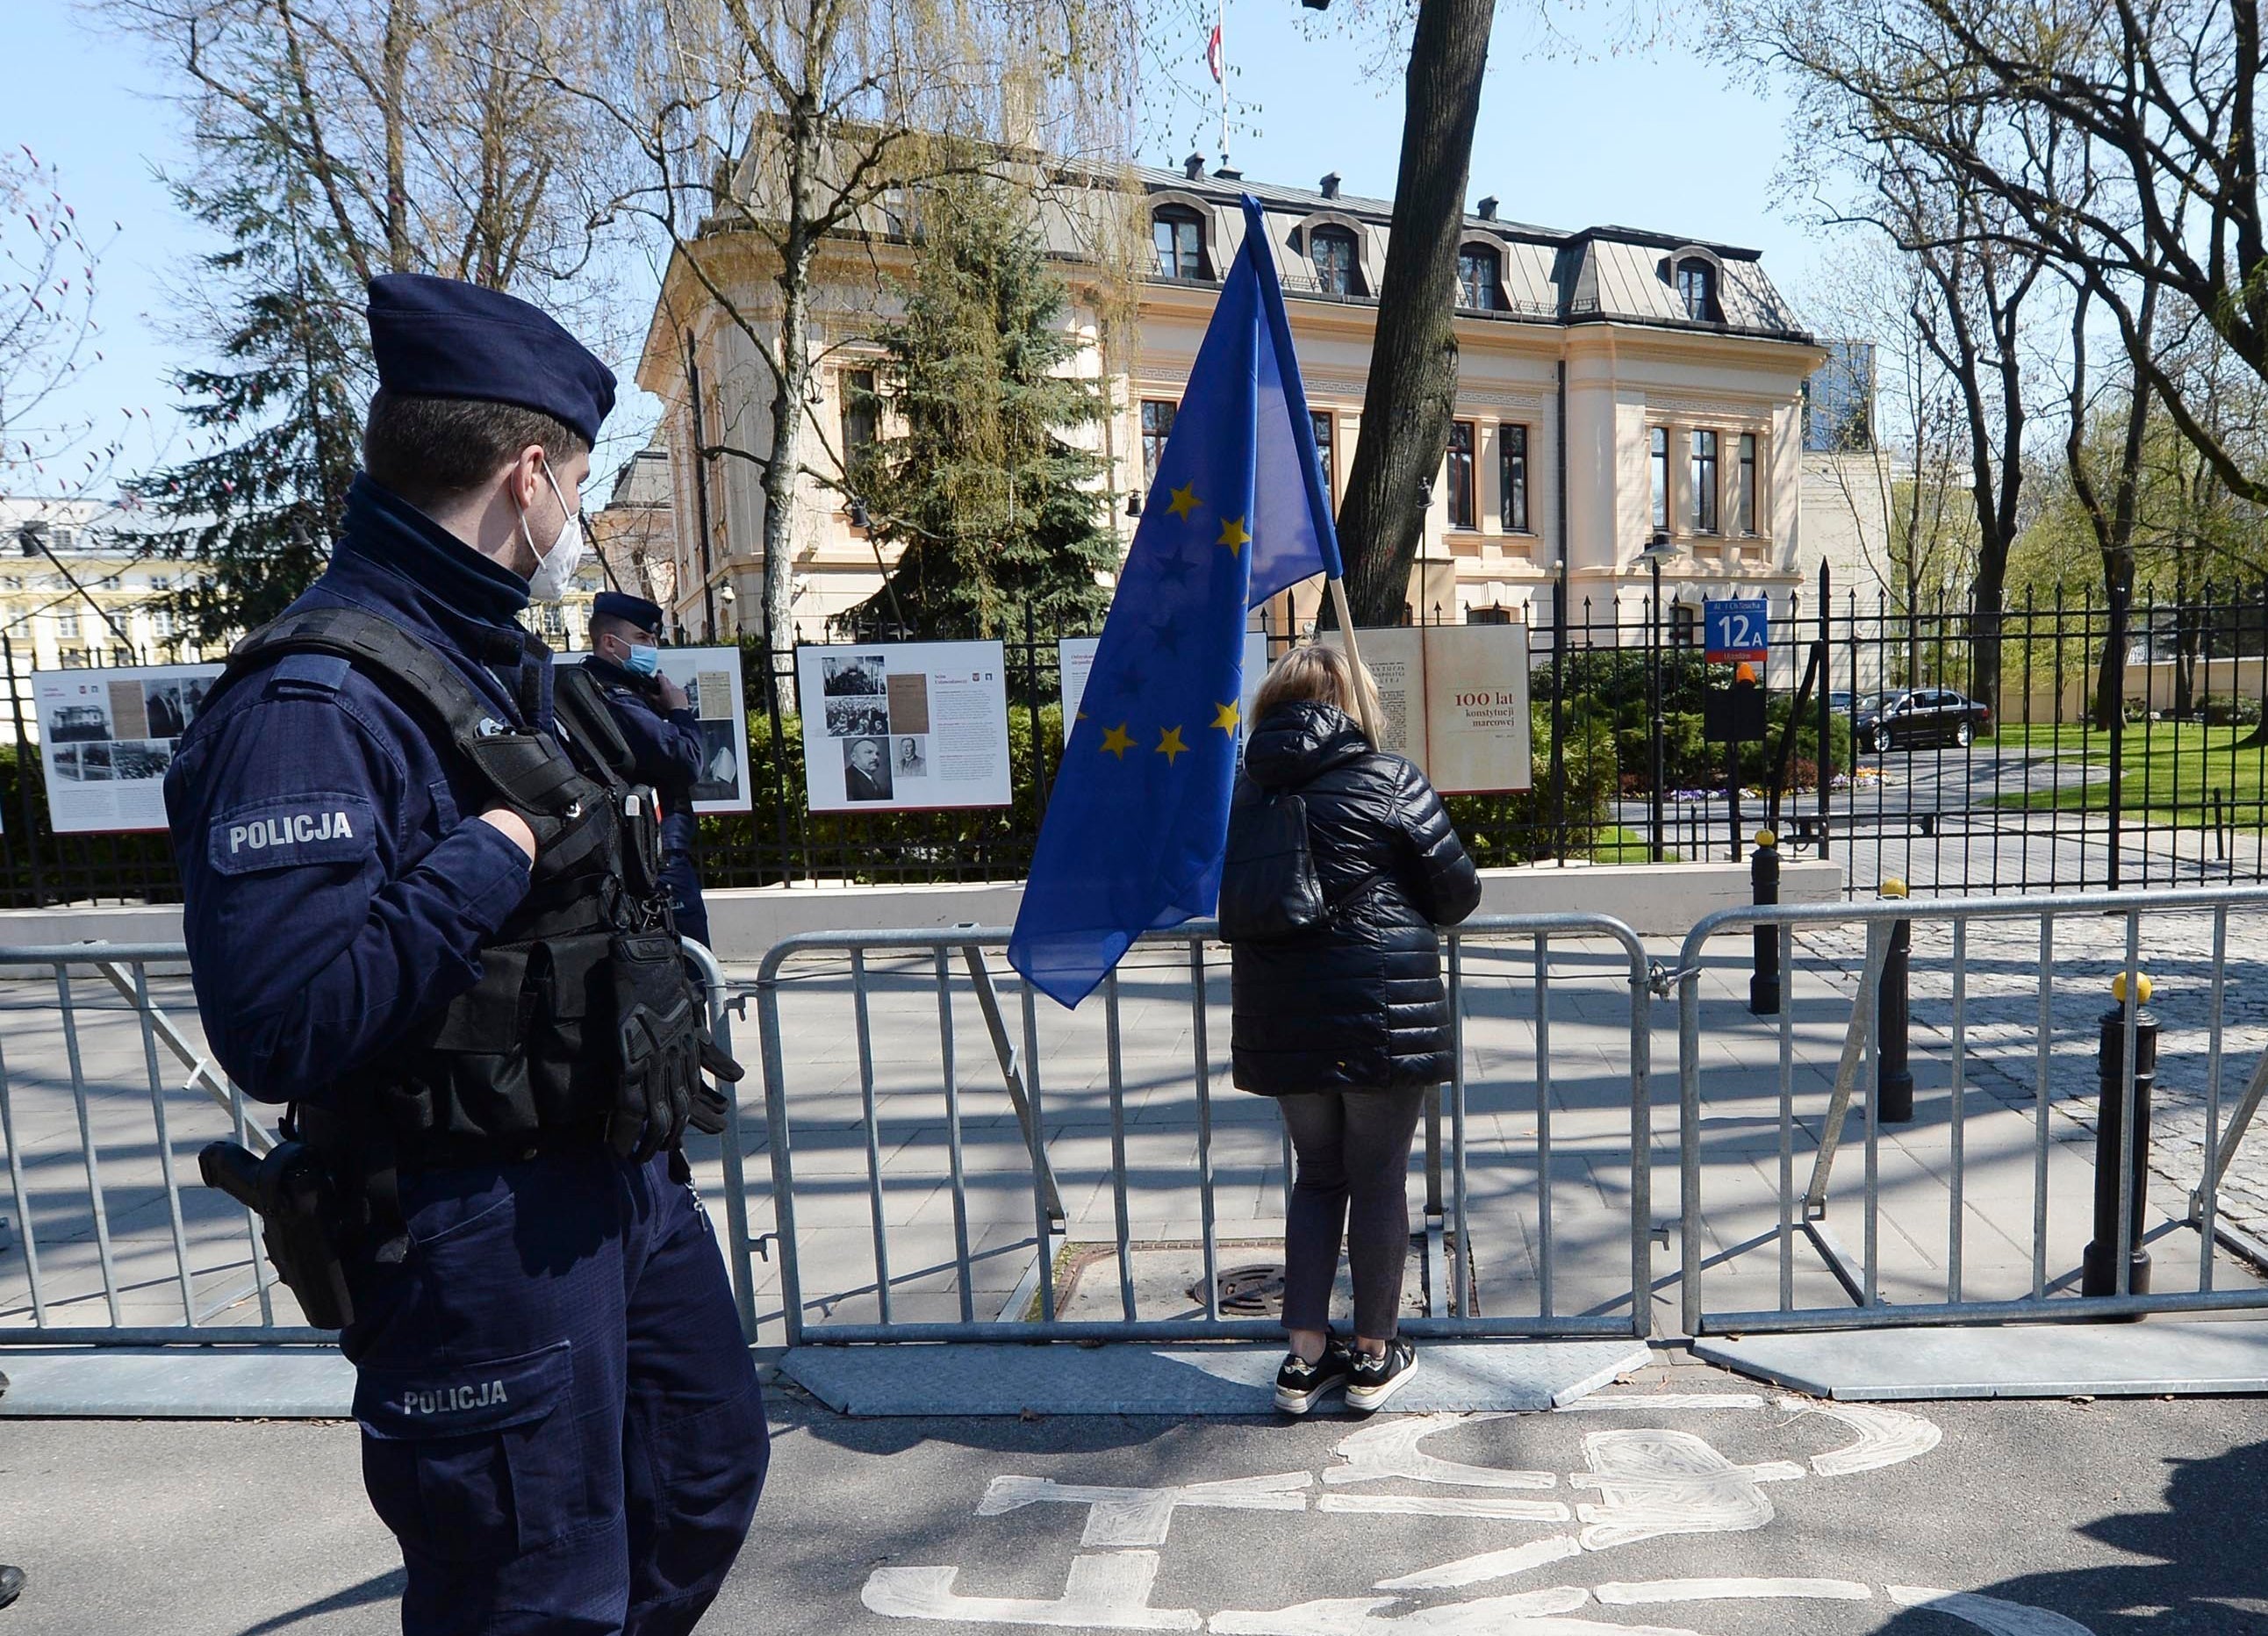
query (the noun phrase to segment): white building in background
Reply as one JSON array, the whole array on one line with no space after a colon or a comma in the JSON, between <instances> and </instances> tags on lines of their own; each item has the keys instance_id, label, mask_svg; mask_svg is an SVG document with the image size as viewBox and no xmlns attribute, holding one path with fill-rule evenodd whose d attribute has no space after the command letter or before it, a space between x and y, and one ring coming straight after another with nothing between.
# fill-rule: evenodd
<instances>
[{"instance_id":1,"label":"white building in background","mask_svg":"<svg viewBox=\"0 0 2268 1636\"><path fill-rule=\"evenodd\" d=\"M1462 368L1448 454L1433 489L1405 612L1420 621L1550 620L1552 585L1564 571L1572 620L1641 619L1650 582L1637 556L1659 528L1679 548L1663 577L1673 634L1691 635L1705 596L1770 595L1777 607L1814 581L1821 549L1865 554L1866 516L1842 530L1807 492L1804 383L1830 352L1799 328L1753 251L1618 226L1563 232L1505 220L1487 198L1464 224L1456 327ZM1260 184L1192 162L1183 172L1136 171L1151 248L1136 294L1133 343L1112 379L1116 412L1089 439L1109 463L1122 534L1129 539L1219 288L1245 232L1239 195L1251 192L1263 205L1333 496L1342 492L1359 427L1391 203L1343 195L1334 175L1312 192ZM761 619L762 494L751 461L696 461L689 377L698 373L703 439L759 453L768 446L772 384L745 333L680 265L666 276L637 376L671 407L656 438L669 450L675 516L673 617L691 636L753 631ZM873 380L877 273L904 278L914 252L900 216L879 212L866 232L843 236L821 252L810 341L825 364L808 399L804 460L820 474L799 480L792 580L797 638L823 640L830 623L877 590L888 552L858 527L840 479L840 453L877 434L852 402ZM1049 217L1050 247L1074 294L1065 321L1087 345L1075 367L1101 369L1097 313L1107 286L1071 217ZM718 240L716 262L741 313L761 317L775 296L772 266L753 234ZM1313 615L1311 593L1271 615L1300 625Z\"/></svg>"},{"instance_id":2,"label":"white building in background","mask_svg":"<svg viewBox=\"0 0 2268 1636\"><path fill-rule=\"evenodd\" d=\"M1872 614L1887 597L1900 596L1889 549L1890 515L1900 473L1899 456L1878 438L1874 344L1869 341L1843 340L1825 343L1827 357L1806 383L1800 527L1815 586L1820 564L1830 570L1831 596L1838 610L1847 609L1854 594L1859 610Z\"/></svg>"},{"instance_id":3,"label":"white building in background","mask_svg":"<svg viewBox=\"0 0 2268 1636\"><path fill-rule=\"evenodd\" d=\"M38 737L31 718L29 679L33 672L218 661L226 656L227 644L198 644L164 606L170 593L197 580L202 564L157 556L149 536L157 525L147 510L110 500L0 495L0 661L13 674L30 737ZM587 649L591 601L604 582L599 564L587 563L561 603L532 606L523 622L556 650ZM15 739L14 711L0 695L0 742ZM660 534L667 533L666 495L660 507ZM649 466L647 504L652 511L653 482Z\"/></svg>"},{"instance_id":4,"label":"white building in background","mask_svg":"<svg viewBox=\"0 0 2268 1636\"><path fill-rule=\"evenodd\" d=\"M637 452L615 473L606 504L590 515L593 542L605 562L609 586L669 606L675 601L676 542L669 454L666 447L657 443Z\"/></svg>"},{"instance_id":5,"label":"white building in background","mask_svg":"<svg viewBox=\"0 0 2268 1636\"><path fill-rule=\"evenodd\" d=\"M149 513L107 500L0 496L0 629L19 671L195 661L206 656L180 631L160 605L168 593L196 576L197 564L150 557L142 534L151 527Z\"/></svg>"}]
</instances>

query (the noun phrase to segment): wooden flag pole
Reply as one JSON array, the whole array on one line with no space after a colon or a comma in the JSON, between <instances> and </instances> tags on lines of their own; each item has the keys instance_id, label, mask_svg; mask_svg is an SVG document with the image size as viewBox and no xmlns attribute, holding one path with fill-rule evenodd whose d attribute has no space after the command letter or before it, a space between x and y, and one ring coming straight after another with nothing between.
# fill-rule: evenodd
<instances>
[{"instance_id":1,"label":"wooden flag pole","mask_svg":"<svg viewBox=\"0 0 2268 1636\"><path fill-rule=\"evenodd\" d=\"M1383 748L1380 723L1376 720L1368 690L1359 685L1362 667L1353 623L1341 578L1337 576L1327 576L1327 581L1347 654L1356 671L1358 679L1355 692L1363 730L1374 749Z\"/></svg>"}]
</instances>

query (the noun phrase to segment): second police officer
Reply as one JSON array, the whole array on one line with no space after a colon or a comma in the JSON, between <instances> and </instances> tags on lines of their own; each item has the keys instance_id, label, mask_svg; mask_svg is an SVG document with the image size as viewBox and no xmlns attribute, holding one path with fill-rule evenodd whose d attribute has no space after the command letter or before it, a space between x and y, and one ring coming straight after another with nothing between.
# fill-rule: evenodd
<instances>
[{"instance_id":1,"label":"second police officer","mask_svg":"<svg viewBox=\"0 0 2268 1636\"><path fill-rule=\"evenodd\" d=\"M583 549L579 493L615 387L612 372L545 313L513 298L453 281L401 274L372 281L368 313L379 386L331 564L285 616L244 641L184 738L165 786L196 995L213 1051L248 1094L290 1106L285 1123L334 1184L366 1492L405 1559L401 1621L408 1636L534 1631L660 1636L695 1626L746 1537L767 1466L764 1409L718 1249L679 1148L685 1124L719 1129L724 1104L699 1072L740 1072L707 1041L659 881L651 802L595 689L519 627L516 615L570 585Z\"/></svg>"},{"instance_id":2,"label":"second police officer","mask_svg":"<svg viewBox=\"0 0 2268 1636\"><path fill-rule=\"evenodd\" d=\"M684 935L708 947L710 930L697 870L697 823L691 796L703 764L704 752L697 718L685 690L660 672L658 640L663 612L653 601L609 590L594 598L591 628L593 658L587 661L632 752L635 780L654 788L661 802L662 879L671 894L677 929Z\"/></svg>"}]
</instances>

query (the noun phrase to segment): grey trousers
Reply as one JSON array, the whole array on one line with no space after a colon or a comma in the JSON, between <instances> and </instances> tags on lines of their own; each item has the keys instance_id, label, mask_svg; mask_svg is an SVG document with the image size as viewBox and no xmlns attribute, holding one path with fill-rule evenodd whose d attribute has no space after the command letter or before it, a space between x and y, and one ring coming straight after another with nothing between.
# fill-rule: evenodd
<instances>
[{"instance_id":1,"label":"grey trousers","mask_svg":"<svg viewBox=\"0 0 2268 1636\"><path fill-rule=\"evenodd\" d=\"M1288 1330L1325 1330L1344 1234L1353 1283L1355 1331L1363 1338L1390 1338L1395 1334L1410 1234L1406 1187L1411 1146L1425 1100L1419 1093L1328 1091L1281 1095L1278 1100L1298 1159L1286 1223L1284 1326Z\"/></svg>"}]
</instances>

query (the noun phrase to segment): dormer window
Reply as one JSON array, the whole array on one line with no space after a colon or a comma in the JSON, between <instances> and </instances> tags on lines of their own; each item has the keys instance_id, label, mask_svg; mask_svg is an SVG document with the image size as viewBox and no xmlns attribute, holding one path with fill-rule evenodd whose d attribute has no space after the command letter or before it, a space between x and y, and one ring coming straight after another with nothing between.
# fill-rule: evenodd
<instances>
[{"instance_id":1,"label":"dormer window","mask_svg":"<svg viewBox=\"0 0 2268 1636\"><path fill-rule=\"evenodd\" d=\"M1693 321L1710 322L1719 321L1715 268L1711 262L1697 257L1689 257L1675 263L1675 280L1680 305L1686 317Z\"/></svg>"},{"instance_id":2,"label":"dormer window","mask_svg":"<svg viewBox=\"0 0 2268 1636\"><path fill-rule=\"evenodd\" d=\"M1153 237L1159 276L1166 278L1195 280L1208 277L1205 263L1204 224L1195 210L1184 206L1168 205L1159 208L1153 214Z\"/></svg>"},{"instance_id":3,"label":"dormer window","mask_svg":"<svg viewBox=\"0 0 2268 1636\"><path fill-rule=\"evenodd\" d=\"M1467 244L1460 249L1458 259L1458 306L1468 310L1490 311L1499 308L1499 261L1495 250L1480 244Z\"/></svg>"},{"instance_id":4,"label":"dormer window","mask_svg":"<svg viewBox=\"0 0 2268 1636\"><path fill-rule=\"evenodd\" d=\"M1323 226L1314 229L1309 236L1309 252L1319 291L1327 294L1346 297L1362 294L1357 262L1357 247L1353 232L1342 226Z\"/></svg>"}]
</instances>

